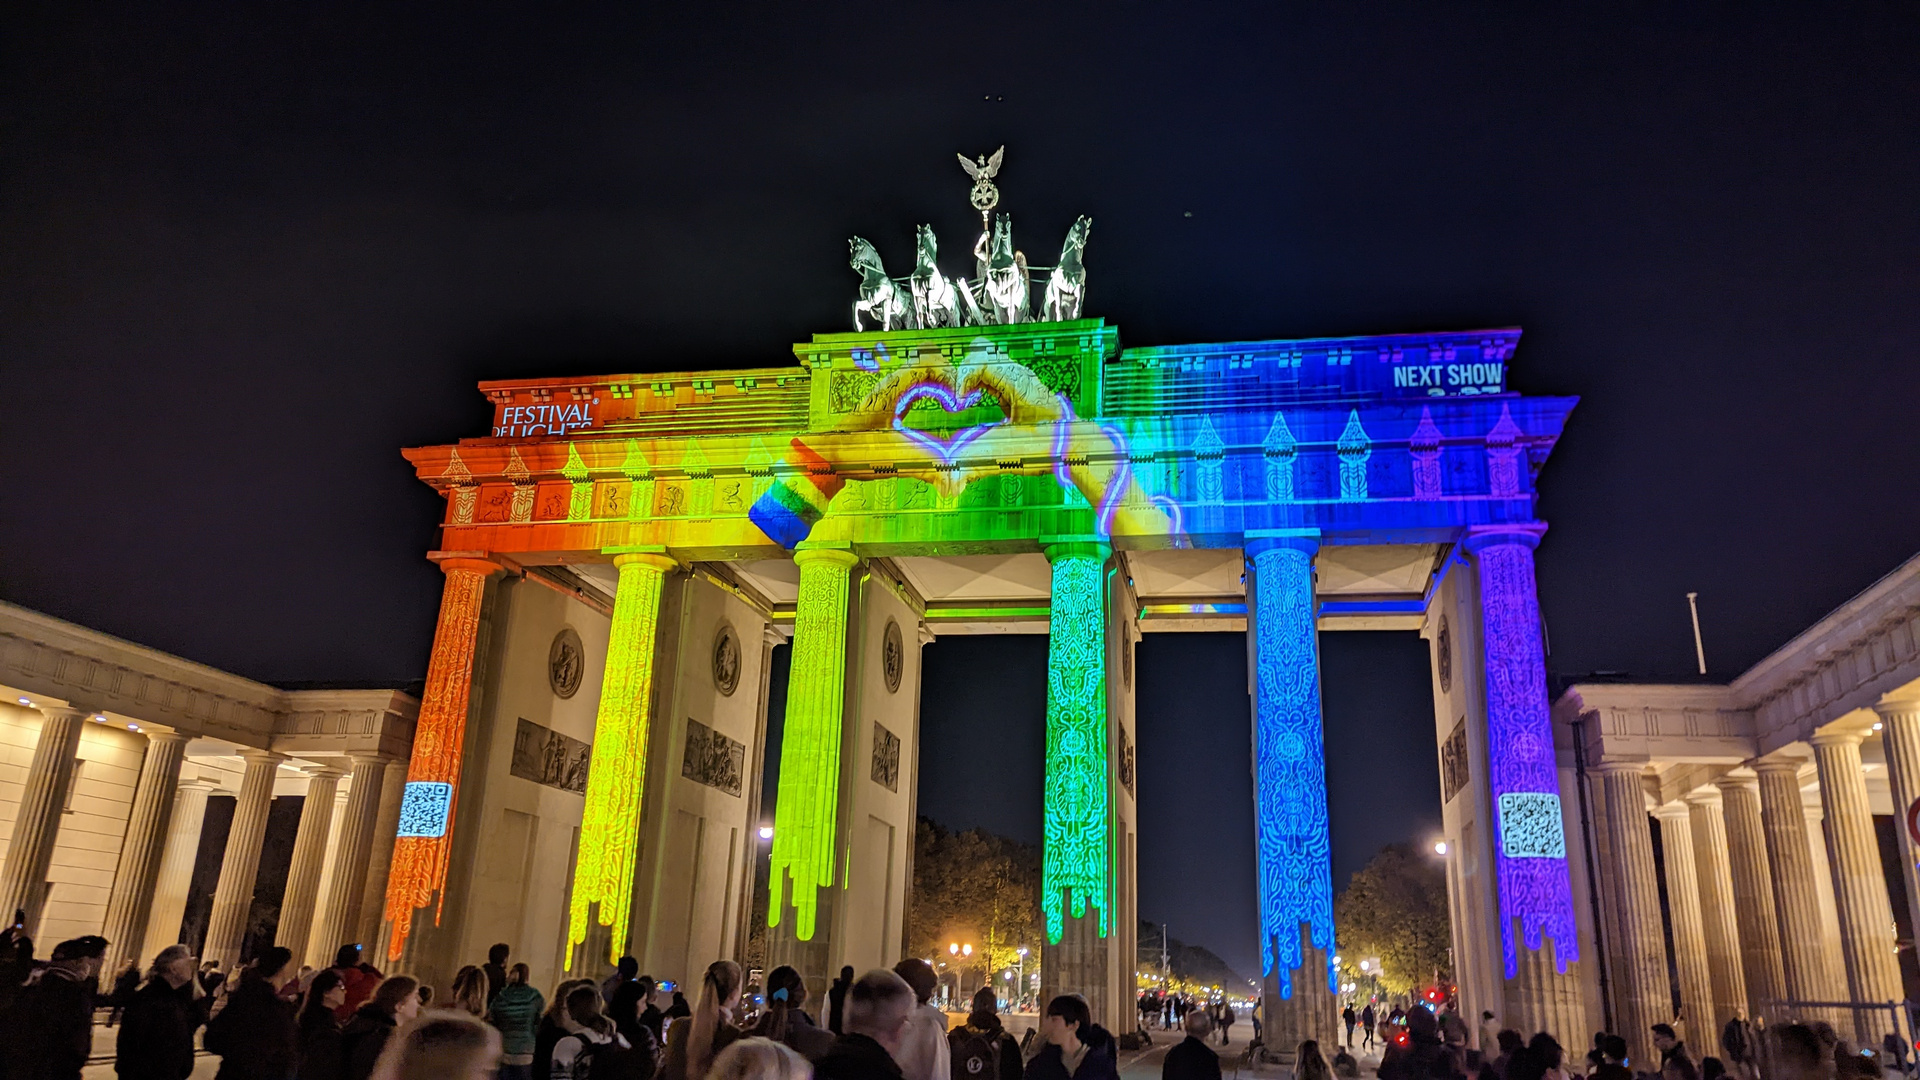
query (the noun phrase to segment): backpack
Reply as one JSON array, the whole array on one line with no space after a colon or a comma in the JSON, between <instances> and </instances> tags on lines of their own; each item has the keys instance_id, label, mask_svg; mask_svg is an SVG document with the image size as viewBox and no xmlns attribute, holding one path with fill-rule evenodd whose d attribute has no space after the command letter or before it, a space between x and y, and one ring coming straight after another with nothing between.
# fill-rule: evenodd
<instances>
[{"instance_id":1,"label":"backpack","mask_svg":"<svg viewBox=\"0 0 1920 1080\"><path fill-rule=\"evenodd\" d=\"M575 1061L574 1080L642 1080L650 1080L656 1072L656 1062L652 1047L637 1048L621 1045L618 1037L606 1043L593 1043L583 1039L583 1047Z\"/></svg>"},{"instance_id":2,"label":"backpack","mask_svg":"<svg viewBox=\"0 0 1920 1080\"><path fill-rule=\"evenodd\" d=\"M952 1031L948 1036L951 1058L951 1080L999 1080L995 1039L971 1025L966 1025Z\"/></svg>"}]
</instances>

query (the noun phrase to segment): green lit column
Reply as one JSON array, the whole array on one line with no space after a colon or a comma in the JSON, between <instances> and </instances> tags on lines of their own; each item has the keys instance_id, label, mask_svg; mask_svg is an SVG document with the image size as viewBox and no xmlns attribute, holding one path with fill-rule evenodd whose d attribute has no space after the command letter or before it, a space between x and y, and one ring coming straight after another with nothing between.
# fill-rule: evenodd
<instances>
[{"instance_id":1,"label":"green lit column","mask_svg":"<svg viewBox=\"0 0 1920 1080\"><path fill-rule=\"evenodd\" d=\"M1086 996L1096 1022L1112 1024L1108 987L1113 881L1110 786L1113 782L1108 739L1106 562L1111 550L1101 542L1048 543L1045 552L1051 566L1042 903L1046 940L1042 963L1043 999L1072 991Z\"/></svg>"},{"instance_id":2,"label":"green lit column","mask_svg":"<svg viewBox=\"0 0 1920 1080\"><path fill-rule=\"evenodd\" d=\"M769 935L770 962L788 962L808 976L825 972L826 949L801 943L814 943L830 886L834 884L839 834L838 823L850 573L860 560L847 548L802 544L794 556L800 578L778 781L769 881L768 927L781 932Z\"/></svg>"}]
</instances>

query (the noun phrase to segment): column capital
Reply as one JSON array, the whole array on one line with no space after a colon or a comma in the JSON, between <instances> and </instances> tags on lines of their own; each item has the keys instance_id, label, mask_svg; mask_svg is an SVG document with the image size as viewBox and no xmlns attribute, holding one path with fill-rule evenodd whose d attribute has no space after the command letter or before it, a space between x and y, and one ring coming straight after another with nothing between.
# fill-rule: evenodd
<instances>
[{"instance_id":1,"label":"column capital","mask_svg":"<svg viewBox=\"0 0 1920 1080\"><path fill-rule=\"evenodd\" d=\"M1856 746L1864 741L1865 733L1859 731L1829 728L1815 733L1807 740L1816 748L1831 746Z\"/></svg>"},{"instance_id":2,"label":"column capital","mask_svg":"<svg viewBox=\"0 0 1920 1080\"><path fill-rule=\"evenodd\" d=\"M796 565L820 564L838 566L849 570L860 562L860 557L851 550L851 545L844 542L822 541L802 541L792 554Z\"/></svg>"},{"instance_id":3,"label":"column capital","mask_svg":"<svg viewBox=\"0 0 1920 1080\"><path fill-rule=\"evenodd\" d=\"M303 772L311 779L338 779L347 775L347 771L336 765L328 764L321 764L305 768Z\"/></svg>"},{"instance_id":4,"label":"column capital","mask_svg":"<svg viewBox=\"0 0 1920 1080\"><path fill-rule=\"evenodd\" d=\"M1758 785L1757 779L1729 774L1725 774L1714 779L1711 783L1719 792L1723 793L1733 790L1757 791Z\"/></svg>"},{"instance_id":5,"label":"column capital","mask_svg":"<svg viewBox=\"0 0 1920 1080\"><path fill-rule=\"evenodd\" d=\"M1683 797L1683 801L1690 806L1711 807L1717 809L1722 808L1723 800L1721 793L1717 786L1721 780L1715 780L1716 789L1703 788L1690 792Z\"/></svg>"},{"instance_id":6,"label":"column capital","mask_svg":"<svg viewBox=\"0 0 1920 1080\"><path fill-rule=\"evenodd\" d=\"M1663 804L1653 809L1651 813L1656 818L1665 821L1687 818L1690 813L1689 805L1681 800Z\"/></svg>"},{"instance_id":7,"label":"column capital","mask_svg":"<svg viewBox=\"0 0 1920 1080\"><path fill-rule=\"evenodd\" d=\"M618 551L613 554L613 564L617 570L631 565L656 570L664 574L680 569L680 563L663 549L657 550Z\"/></svg>"},{"instance_id":8,"label":"column capital","mask_svg":"<svg viewBox=\"0 0 1920 1080\"><path fill-rule=\"evenodd\" d=\"M496 573L501 572L504 568L490 558L489 553L480 551L430 551L427 556L429 560L437 564L444 573L459 570L476 573L484 577Z\"/></svg>"},{"instance_id":9,"label":"column capital","mask_svg":"<svg viewBox=\"0 0 1920 1080\"><path fill-rule=\"evenodd\" d=\"M1299 529L1249 530L1243 533L1242 546L1244 555L1249 560L1262 552L1278 549L1304 551L1310 558L1316 554L1320 546L1321 531L1316 528Z\"/></svg>"},{"instance_id":10,"label":"column capital","mask_svg":"<svg viewBox=\"0 0 1920 1080\"><path fill-rule=\"evenodd\" d=\"M142 733L146 735L149 743L164 745L175 743L185 743L190 742L193 736L174 730L147 730L143 727Z\"/></svg>"},{"instance_id":11,"label":"column capital","mask_svg":"<svg viewBox=\"0 0 1920 1080\"><path fill-rule=\"evenodd\" d=\"M1042 552L1050 563L1065 557L1079 556L1095 558L1103 562L1108 558L1112 550L1109 542L1095 535L1058 535L1040 537Z\"/></svg>"},{"instance_id":12,"label":"column capital","mask_svg":"<svg viewBox=\"0 0 1920 1080\"><path fill-rule=\"evenodd\" d=\"M350 753L346 756L351 766L356 767L363 765L378 766L384 767L399 760L396 756L384 753L370 752L368 753Z\"/></svg>"},{"instance_id":13,"label":"column capital","mask_svg":"<svg viewBox=\"0 0 1920 1080\"><path fill-rule=\"evenodd\" d=\"M1470 526L1463 542L1468 553L1476 553L1487 547L1505 544L1519 544L1530 549L1536 548L1548 527L1546 523L1535 521L1505 524Z\"/></svg>"},{"instance_id":14,"label":"column capital","mask_svg":"<svg viewBox=\"0 0 1920 1080\"><path fill-rule=\"evenodd\" d=\"M287 759L286 755L268 750L260 749L246 748L239 751L238 755L250 765L259 764L264 764L276 766Z\"/></svg>"},{"instance_id":15,"label":"column capital","mask_svg":"<svg viewBox=\"0 0 1920 1080\"><path fill-rule=\"evenodd\" d=\"M1625 773L1631 772L1636 775L1643 774L1647 763L1643 761L1621 760L1615 759L1592 763L1587 766L1587 772L1604 774Z\"/></svg>"},{"instance_id":16,"label":"column capital","mask_svg":"<svg viewBox=\"0 0 1920 1080\"><path fill-rule=\"evenodd\" d=\"M72 705L39 704L32 707L46 719L69 718L82 720L96 714L98 710Z\"/></svg>"},{"instance_id":17,"label":"column capital","mask_svg":"<svg viewBox=\"0 0 1920 1080\"><path fill-rule=\"evenodd\" d=\"M1794 756L1771 756L1750 762L1749 766L1760 776L1787 774L1797 778L1799 771L1805 764L1805 759Z\"/></svg>"},{"instance_id":18,"label":"column capital","mask_svg":"<svg viewBox=\"0 0 1920 1080\"><path fill-rule=\"evenodd\" d=\"M1920 720L1920 698L1908 698L1910 699L1882 700L1874 703L1871 708L1884 721L1890 721L1897 718Z\"/></svg>"}]
</instances>

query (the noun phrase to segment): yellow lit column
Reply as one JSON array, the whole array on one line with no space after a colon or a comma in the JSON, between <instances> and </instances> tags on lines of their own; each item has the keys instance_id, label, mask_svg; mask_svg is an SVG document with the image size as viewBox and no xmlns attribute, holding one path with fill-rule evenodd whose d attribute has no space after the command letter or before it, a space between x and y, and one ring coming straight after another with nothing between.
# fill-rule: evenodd
<instances>
[{"instance_id":1,"label":"yellow lit column","mask_svg":"<svg viewBox=\"0 0 1920 1080\"><path fill-rule=\"evenodd\" d=\"M1678 974L1687 1045L1696 1055L1717 1057L1719 1030L1715 1023L1714 994L1696 865L1690 810L1686 804L1674 801L1657 809L1654 814L1661 826L1664 874L1674 960Z\"/></svg>"},{"instance_id":2,"label":"yellow lit column","mask_svg":"<svg viewBox=\"0 0 1920 1080\"><path fill-rule=\"evenodd\" d=\"M674 559L658 551L621 553L614 558L618 579L606 662L601 687L570 907L565 968L572 971L575 947L586 941L591 920L610 929L608 963L615 963L625 950L628 936L651 720L657 628L665 575L678 567Z\"/></svg>"},{"instance_id":3,"label":"yellow lit column","mask_svg":"<svg viewBox=\"0 0 1920 1080\"><path fill-rule=\"evenodd\" d=\"M219 963L222 970L230 970L238 960L246 933L278 765L285 756L261 750L246 750L241 755L246 764L223 857L202 957Z\"/></svg>"},{"instance_id":4,"label":"yellow lit column","mask_svg":"<svg viewBox=\"0 0 1920 1080\"><path fill-rule=\"evenodd\" d=\"M1920 845L1915 844L1906 823L1909 809L1920 796L1920 698L1898 701L1884 701L1874 706L1882 725L1882 739L1906 893L1912 926L1920 927Z\"/></svg>"},{"instance_id":5,"label":"yellow lit column","mask_svg":"<svg viewBox=\"0 0 1920 1080\"><path fill-rule=\"evenodd\" d=\"M163 855L160 861L141 956L148 961L165 947L180 942L180 934L208 800L213 786L200 780L181 784L175 798L166 832Z\"/></svg>"},{"instance_id":6,"label":"yellow lit column","mask_svg":"<svg viewBox=\"0 0 1920 1080\"><path fill-rule=\"evenodd\" d=\"M1778 920L1773 895L1771 870L1757 784L1752 780L1726 775L1714 781L1722 796L1731 882L1736 908L1744 915L1739 924L1739 940L1749 1019L1761 1016L1763 1003L1786 997L1786 983Z\"/></svg>"},{"instance_id":7,"label":"yellow lit column","mask_svg":"<svg viewBox=\"0 0 1920 1080\"><path fill-rule=\"evenodd\" d=\"M1748 1013L1747 992L1742 963L1739 918L1730 874L1727 830L1722 811L1722 798L1716 791L1698 791L1686 797L1693 843L1694 868L1702 915L1702 925L1714 998L1712 1022L1716 1036L1730 1019Z\"/></svg>"},{"instance_id":8,"label":"yellow lit column","mask_svg":"<svg viewBox=\"0 0 1920 1080\"><path fill-rule=\"evenodd\" d=\"M39 706L43 721L16 816L4 867L0 874L0 918L8 918L15 910L25 911L28 934L36 934L46 895L46 878L57 838L67 794L72 781L82 722L88 713L82 709L59 706Z\"/></svg>"},{"instance_id":9,"label":"yellow lit column","mask_svg":"<svg viewBox=\"0 0 1920 1080\"><path fill-rule=\"evenodd\" d=\"M304 799L281 909L281 920L276 929L275 944L288 948L297 960L305 957L314 924L322 871L338 783L344 772L335 767L319 767L309 771L309 785Z\"/></svg>"},{"instance_id":10,"label":"yellow lit column","mask_svg":"<svg viewBox=\"0 0 1920 1080\"><path fill-rule=\"evenodd\" d=\"M1834 1001L1842 991L1841 982L1824 947L1821 908L1806 828L1806 815L1798 778L1800 759L1772 758L1756 762L1753 767L1759 778L1761 807L1784 965L1787 997L1794 1001Z\"/></svg>"},{"instance_id":11,"label":"yellow lit column","mask_svg":"<svg viewBox=\"0 0 1920 1080\"><path fill-rule=\"evenodd\" d=\"M355 942L365 944L370 935L359 934L367 878L376 862L384 870L385 860L374 857L374 818L387 793L384 785L389 769L389 759L376 755L351 756L347 801L338 831L338 839L326 906L317 913L308 951L316 966L331 964L340 945ZM370 947L363 953L369 961L376 954Z\"/></svg>"},{"instance_id":12,"label":"yellow lit column","mask_svg":"<svg viewBox=\"0 0 1920 1080\"><path fill-rule=\"evenodd\" d=\"M794 555L800 578L778 782L769 880L768 927L775 928L791 917L790 936L796 942L813 942L820 919L823 894L835 881L850 575L859 558L845 547L813 546L804 541Z\"/></svg>"},{"instance_id":13,"label":"yellow lit column","mask_svg":"<svg viewBox=\"0 0 1920 1080\"><path fill-rule=\"evenodd\" d=\"M1812 738L1824 814L1824 828L1850 1000L1875 1003L1900 1000L1903 996L1893 932L1893 920L1859 753L1863 733L1848 731L1815 734ZM1884 1015L1856 1010L1855 1022L1858 1045L1869 1046L1883 1033Z\"/></svg>"},{"instance_id":14,"label":"yellow lit column","mask_svg":"<svg viewBox=\"0 0 1920 1080\"><path fill-rule=\"evenodd\" d=\"M109 944L104 971L117 972L128 958L143 962L151 957L142 954L149 914L155 904L155 889L179 783L187 735L171 732L150 732L107 907L103 933Z\"/></svg>"}]
</instances>

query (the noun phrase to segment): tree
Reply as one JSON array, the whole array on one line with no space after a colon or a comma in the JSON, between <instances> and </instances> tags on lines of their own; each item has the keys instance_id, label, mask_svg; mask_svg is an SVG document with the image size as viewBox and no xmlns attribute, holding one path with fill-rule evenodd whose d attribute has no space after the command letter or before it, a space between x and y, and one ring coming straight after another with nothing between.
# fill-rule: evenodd
<instances>
[{"instance_id":1,"label":"tree","mask_svg":"<svg viewBox=\"0 0 1920 1080\"><path fill-rule=\"evenodd\" d=\"M1378 957L1381 967L1379 979L1388 992L1412 994L1432 980L1437 972L1449 976L1451 935L1445 866L1409 844L1389 845L1352 876L1347 888L1336 897L1335 910L1339 947L1352 963L1361 957Z\"/></svg>"},{"instance_id":2,"label":"tree","mask_svg":"<svg viewBox=\"0 0 1920 1080\"><path fill-rule=\"evenodd\" d=\"M911 956L946 956L949 942L964 941L975 946L973 965L988 974L1018 965L1017 948L1027 947L1033 955L1026 967L1034 969L1040 943L1039 906L1041 854L1038 848L980 829L952 832L922 816L916 828L912 901L908 914L908 948Z\"/></svg>"}]
</instances>

